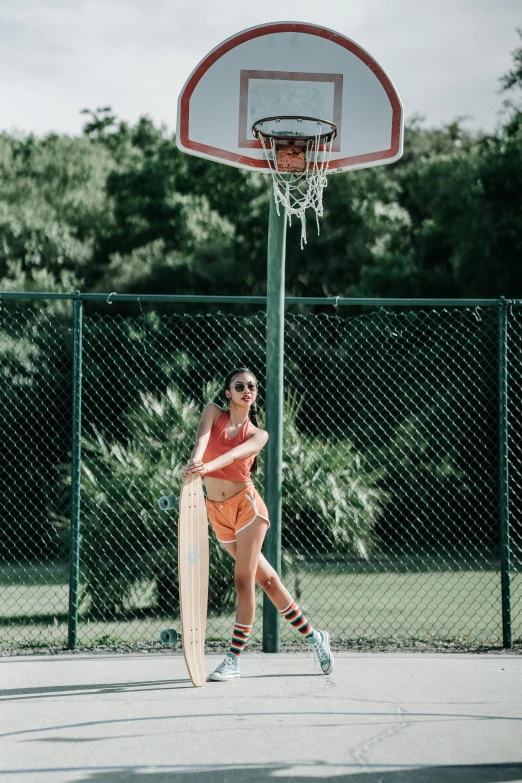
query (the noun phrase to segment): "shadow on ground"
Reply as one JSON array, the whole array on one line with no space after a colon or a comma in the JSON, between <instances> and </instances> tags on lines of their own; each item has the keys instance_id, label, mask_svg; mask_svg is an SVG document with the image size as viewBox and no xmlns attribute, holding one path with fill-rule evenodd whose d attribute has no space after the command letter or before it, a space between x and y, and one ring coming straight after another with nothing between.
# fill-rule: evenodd
<instances>
[{"instance_id":1,"label":"shadow on ground","mask_svg":"<svg viewBox=\"0 0 522 783\"><path fill-rule=\"evenodd\" d=\"M62 698L70 696L75 697L80 693L84 693L90 695L101 695L171 689L183 687L189 689L194 689L188 678L179 679L135 681L104 683L95 683L76 685L67 685L61 686L57 685L45 687L5 689L0 690L0 702L9 701L17 701L42 698L46 699L55 697Z\"/></svg>"},{"instance_id":2,"label":"shadow on ground","mask_svg":"<svg viewBox=\"0 0 522 783\"><path fill-rule=\"evenodd\" d=\"M349 774L335 775L335 767L327 765L315 765L308 775L301 766L302 774L294 774L291 767L266 766L262 767L232 767L202 770L143 772L126 769L95 773L79 779L74 783L266 783L270 781L285 783L314 783L319 780L329 783L498 783L504 781L520 781L522 777L522 764L463 765L416 768L403 770L359 772Z\"/></svg>"}]
</instances>

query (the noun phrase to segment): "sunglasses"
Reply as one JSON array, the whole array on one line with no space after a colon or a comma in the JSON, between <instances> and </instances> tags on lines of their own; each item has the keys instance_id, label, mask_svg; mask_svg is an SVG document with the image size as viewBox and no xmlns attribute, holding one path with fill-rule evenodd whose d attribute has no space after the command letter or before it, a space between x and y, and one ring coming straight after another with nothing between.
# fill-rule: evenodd
<instances>
[{"instance_id":1,"label":"sunglasses","mask_svg":"<svg viewBox=\"0 0 522 783\"><path fill-rule=\"evenodd\" d=\"M249 389L248 390L252 392L257 391L257 386L254 382L249 382L245 384L241 382L236 382L233 386L234 390L238 392L244 392L245 386Z\"/></svg>"}]
</instances>

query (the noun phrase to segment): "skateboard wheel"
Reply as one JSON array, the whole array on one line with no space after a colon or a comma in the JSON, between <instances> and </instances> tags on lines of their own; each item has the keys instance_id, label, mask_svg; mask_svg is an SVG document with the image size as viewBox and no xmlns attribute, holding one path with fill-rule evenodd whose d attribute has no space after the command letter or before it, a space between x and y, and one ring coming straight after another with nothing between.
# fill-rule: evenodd
<instances>
[{"instance_id":1,"label":"skateboard wheel","mask_svg":"<svg viewBox=\"0 0 522 783\"><path fill-rule=\"evenodd\" d=\"M172 629L167 629L169 630L164 630L160 632L160 639L161 643L166 645L169 644L173 644L177 641L178 637L176 630Z\"/></svg>"},{"instance_id":2,"label":"skateboard wheel","mask_svg":"<svg viewBox=\"0 0 522 783\"><path fill-rule=\"evenodd\" d=\"M177 507L178 503L178 497L171 495L167 496L162 496L158 501L159 508L162 510L169 510Z\"/></svg>"}]
</instances>

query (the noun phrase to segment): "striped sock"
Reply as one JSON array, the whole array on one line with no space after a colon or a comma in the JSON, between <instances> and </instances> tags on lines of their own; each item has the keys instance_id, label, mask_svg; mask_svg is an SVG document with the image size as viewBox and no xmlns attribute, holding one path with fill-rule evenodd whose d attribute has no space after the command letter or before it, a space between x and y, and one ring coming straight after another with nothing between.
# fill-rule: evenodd
<instances>
[{"instance_id":1,"label":"striped sock","mask_svg":"<svg viewBox=\"0 0 522 783\"><path fill-rule=\"evenodd\" d=\"M284 616L286 620L290 622L303 636L308 636L312 634L314 630L293 599L290 604L283 610L280 610L280 614Z\"/></svg>"},{"instance_id":2,"label":"striped sock","mask_svg":"<svg viewBox=\"0 0 522 783\"><path fill-rule=\"evenodd\" d=\"M232 641L230 649L230 653L234 654L237 658L240 655L246 645L252 626L248 625L240 624L236 622L234 626Z\"/></svg>"}]
</instances>

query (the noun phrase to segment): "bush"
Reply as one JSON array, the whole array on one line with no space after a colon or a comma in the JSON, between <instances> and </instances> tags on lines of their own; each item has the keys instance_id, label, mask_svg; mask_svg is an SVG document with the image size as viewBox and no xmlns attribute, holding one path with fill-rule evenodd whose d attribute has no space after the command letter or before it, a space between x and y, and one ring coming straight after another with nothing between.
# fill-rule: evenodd
<instances>
[{"instance_id":1,"label":"bush","mask_svg":"<svg viewBox=\"0 0 522 783\"><path fill-rule=\"evenodd\" d=\"M289 390L285 399L283 439L283 521L282 546L309 558L315 555L338 555L365 559L378 547L378 540L374 533L376 523L388 496L378 485L383 471L371 470L364 457L356 451L348 440L312 436L299 430L299 415L305 398Z\"/></svg>"}]
</instances>

